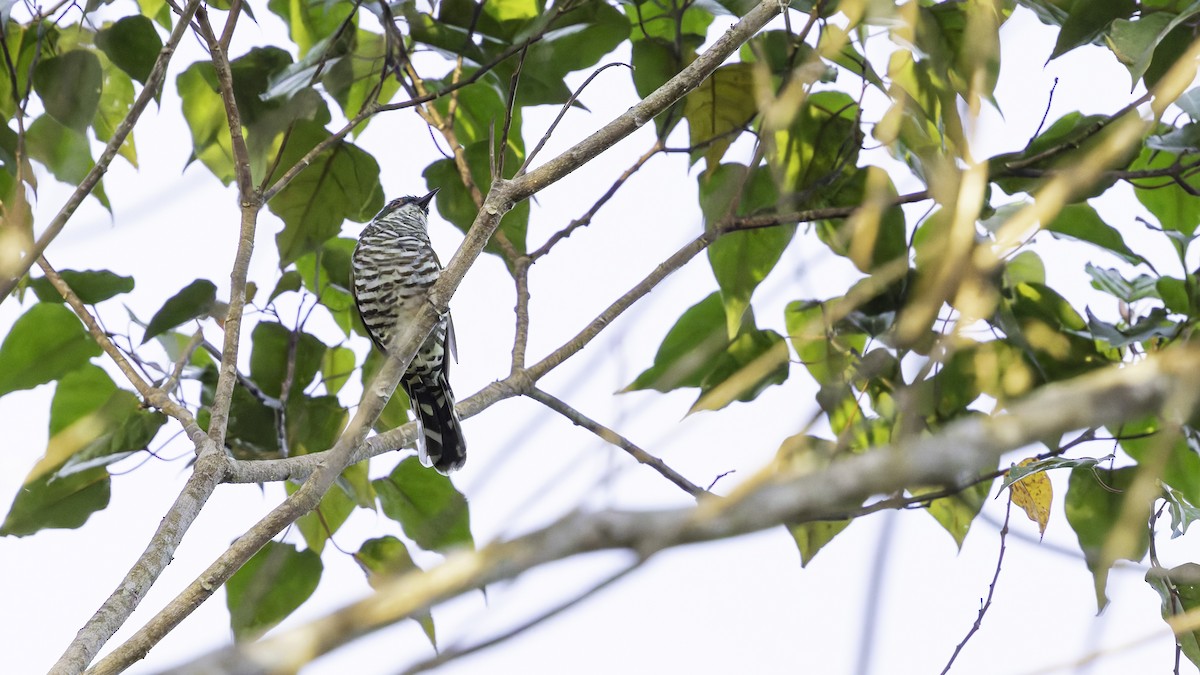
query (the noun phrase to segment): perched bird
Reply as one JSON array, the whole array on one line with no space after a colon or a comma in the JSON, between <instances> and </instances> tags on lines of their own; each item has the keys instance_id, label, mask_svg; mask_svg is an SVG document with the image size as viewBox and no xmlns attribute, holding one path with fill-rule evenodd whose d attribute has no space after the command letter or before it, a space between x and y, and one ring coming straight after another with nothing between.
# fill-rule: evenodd
<instances>
[{"instance_id":1,"label":"perched bird","mask_svg":"<svg viewBox=\"0 0 1200 675\"><path fill-rule=\"evenodd\" d=\"M414 316L426 299L427 291L440 275L441 266L432 248L427 229L429 205L437 189L422 197L404 196L389 202L362 231L352 256L352 292L362 321L374 345L386 354L389 340L404 322ZM445 474L461 468L466 458L466 450L453 393L448 381L448 357L455 352L453 326L447 313L442 317L416 353L400 383L409 397L419 425L417 446L421 462Z\"/></svg>"}]
</instances>

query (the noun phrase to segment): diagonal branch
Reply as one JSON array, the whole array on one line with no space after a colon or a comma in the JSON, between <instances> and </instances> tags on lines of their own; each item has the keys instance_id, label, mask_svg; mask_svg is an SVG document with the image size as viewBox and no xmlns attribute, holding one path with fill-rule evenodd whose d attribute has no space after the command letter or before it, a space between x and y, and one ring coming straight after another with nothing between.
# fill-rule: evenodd
<instances>
[{"instance_id":1,"label":"diagonal branch","mask_svg":"<svg viewBox=\"0 0 1200 675\"><path fill-rule=\"evenodd\" d=\"M784 214L731 219L727 225L711 229L689 242L657 266L650 274L615 301L572 338L532 366L515 369L508 377L490 384L478 392L459 401L457 409L462 418L468 418L503 400L526 394L539 379L581 350L625 311L651 291L669 275L686 264L720 236L745 229L755 229L822 219L843 218L852 215L859 207L837 207ZM238 462L228 478L230 482L270 482L284 480L301 480L307 477L322 460L322 455L315 454L283 459L246 461ZM415 437L415 423L410 423L369 439L353 453L351 462L355 463L409 445ZM894 281L895 275L907 269L906 261L904 265L891 270L885 266L876 273L878 283L862 285L862 290L848 297L835 311L845 313L871 299ZM920 200L923 192L897 197L896 204Z\"/></svg>"},{"instance_id":2,"label":"diagonal branch","mask_svg":"<svg viewBox=\"0 0 1200 675\"><path fill-rule=\"evenodd\" d=\"M413 572L386 583L373 595L326 616L255 643L231 647L202 658L188 672L214 672L203 668L219 663L222 672L293 673L317 655L324 654L360 636L402 620L446 600L558 560L600 550L630 550L642 559L669 547L733 537L789 523L809 522L824 518L851 503L917 486L956 485L997 464L1002 454L1049 437L1084 428L1119 425L1170 409L1171 414L1187 416L1195 411L1175 408L1181 401L1197 403L1194 393L1200 385L1200 348L1171 349L1135 365L1111 367L1065 382L1048 385L996 416L966 418L950 424L935 436L912 438L840 461L817 473L778 473L750 478L736 494L723 499L704 499L694 507L652 511L608 511L572 514L540 530L474 551L460 551L430 570Z\"/></svg>"},{"instance_id":3,"label":"diagonal branch","mask_svg":"<svg viewBox=\"0 0 1200 675\"><path fill-rule=\"evenodd\" d=\"M301 515L313 509L341 471L349 464L418 348L448 306L449 299L500 224L501 217L517 203L584 164L632 132L695 87L781 10L776 0L763 0L710 48L657 91L575 147L536 170L512 181L495 180L462 244L429 292L428 302L399 330L388 350L390 356L366 391L350 424L330 450L322 454L319 464L300 488L234 542L219 558L136 634L95 666L94 673L118 672L146 654L164 636L209 597L262 546Z\"/></svg>"},{"instance_id":4,"label":"diagonal branch","mask_svg":"<svg viewBox=\"0 0 1200 675\"><path fill-rule=\"evenodd\" d=\"M84 324L92 337L123 373L139 394L149 405L159 409L179 422L193 442L199 444L205 436L204 432L200 429L190 411L169 397L168 392L147 382L112 342L106 333L78 296L45 259L41 256L37 262L54 289L61 295Z\"/></svg>"},{"instance_id":5,"label":"diagonal branch","mask_svg":"<svg viewBox=\"0 0 1200 675\"><path fill-rule=\"evenodd\" d=\"M7 298L15 286L63 229L70 218L101 179L148 104L158 92L166 72L166 68L187 28L192 16L200 5L200 0L188 0L181 12L178 22L161 50L141 91L124 119L117 126L99 158L61 208L20 264L19 270L12 278L0 279L0 302Z\"/></svg>"},{"instance_id":6,"label":"diagonal branch","mask_svg":"<svg viewBox=\"0 0 1200 675\"><path fill-rule=\"evenodd\" d=\"M533 388L526 396L543 404L552 410L565 417L573 423L590 431L606 442L616 446L630 454L635 460L652 468L693 497L698 499L703 495L709 494L706 490L692 483L657 457L647 452L623 436L587 417L559 399L537 388Z\"/></svg>"}]
</instances>

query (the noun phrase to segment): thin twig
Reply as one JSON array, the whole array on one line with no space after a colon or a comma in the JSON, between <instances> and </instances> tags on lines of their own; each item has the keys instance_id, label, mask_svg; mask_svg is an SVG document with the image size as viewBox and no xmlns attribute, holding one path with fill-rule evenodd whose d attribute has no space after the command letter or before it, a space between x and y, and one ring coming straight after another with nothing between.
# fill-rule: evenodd
<instances>
[{"instance_id":1,"label":"thin twig","mask_svg":"<svg viewBox=\"0 0 1200 675\"><path fill-rule=\"evenodd\" d=\"M533 262L545 255L559 242L568 237L577 229L588 225L603 206L610 200L632 175L642 168L649 160L664 149L664 142L661 138L656 140L655 144L640 157L633 165L626 169L601 197L579 218L572 221L564 228L550 236L541 247L528 256Z\"/></svg>"},{"instance_id":2,"label":"thin twig","mask_svg":"<svg viewBox=\"0 0 1200 675\"><path fill-rule=\"evenodd\" d=\"M630 454L635 460L652 468L693 497L698 499L702 496L710 494L704 489L696 485L671 468L659 458L647 452L623 436L609 428L587 417L566 403L539 389L533 388L526 396L543 404L552 410L565 417L573 423L590 431L606 442L616 446Z\"/></svg>"},{"instance_id":3,"label":"thin twig","mask_svg":"<svg viewBox=\"0 0 1200 675\"><path fill-rule=\"evenodd\" d=\"M155 387L145 380L124 355L112 342L108 335L77 295L50 264L42 256L37 262L46 278L72 309L84 324L92 338L111 359L143 399L150 405L162 411L179 422L196 444L204 436L191 413L185 408L174 401L163 389Z\"/></svg>"},{"instance_id":4,"label":"thin twig","mask_svg":"<svg viewBox=\"0 0 1200 675\"><path fill-rule=\"evenodd\" d=\"M466 647L458 648L453 647L443 650L434 657L417 663L402 671L400 675L413 675L431 670L450 661L482 651L507 641L578 605L622 579L640 567L642 560L620 570L579 594L563 602L533 618L497 635Z\"/></svg>"},{"instance_id":5,"label":"thin twig","mask_svg":"<svg viewBox=\"0 0 1200 675\"><path fill-rule=\"evenodd\" d=\"M631 65L620 62L613 62L595 69L583 83L574 91L566 102L561 107L559 113L517 171L516 176L524 175L533 160L542 149L554 132L559 124L583 91L596 77L609 68L617 66L623 66L633 70Z\"/></svg>"},{"instance_id":6,"label":"thin twig","mask_svg":"<svg viewBox=\"0 0 1200 675\"><path fill-rule=\"evenodd\" d=\"M1012 493L1010 489L1004 522L999 534L1000 546L995 571L987 593L986 599L980 608L976 619L962 640L956 647L949 660L941 672L944 675L949 672L955 660L972 636L980 629L983 619L993 600L994 592L1000 573L1006 549L1006 538L1009 531L1009 518L1011 513L1012 499Z\"/></svg>"},{"instance_id":7,"label":"thin twig","mask_svg":"<svg viewBox=\"0 0 1200 675\"><path fill-rule=\"evenodd\" d=\"M203 341L203 333L202 329L197 329L182 350L166 380L160 388L169 395L173 392L178 385L182 376L183 371L196 349L200 346Z\"/></svg>"}]
</instances>

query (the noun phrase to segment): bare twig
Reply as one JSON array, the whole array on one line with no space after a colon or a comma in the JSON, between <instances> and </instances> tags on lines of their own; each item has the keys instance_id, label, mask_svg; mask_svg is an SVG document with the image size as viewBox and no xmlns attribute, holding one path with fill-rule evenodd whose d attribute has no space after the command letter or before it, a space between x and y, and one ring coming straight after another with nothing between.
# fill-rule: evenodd
<instances>
[{"instance_id":1,"label":"bare twig","mask_svg":"<svg viewBox=\"0 0 1200 675\"><path fill-rule=\"evenodd\" d=\"M632 456L635 460L652 468L696 499L709 494L705 489L698 486L688 480L669 466L659 458L647 452L623 436L609 428L587 417L564 402L538 388L533 388L526 396L543 404L566 418L576 425L587 429L605 441L622 449Z\"/></svg>"},{"instance_id":2,"label":"bare twig","mask_svg":"<svg viewBox=\"0 0 1200 675\"><path fill-rule=\"evenodd\" d=\"M596 77L609 68L617 66L623 66L633 70L631 65L619 62L604 65L594 70L584 82L572 93L567 102L564 103L556 117L517 171L516 176L524 175L533 160L544 146L567 113L583 91Z\"/></svg>"},{"instance_id":3,"label":"bare twig","mask_svg":"<svg viewBox=\"0 0 1200 675\"><path fill-rule=\"evenodd\" d=\"M560 241L568 237L579 227L587 226L602 207L609 201L631 176L644 166L649 160L665 148L663 139L658 139L654 145L646 152L616 180L602 196L581 217L570 222L566 227L552 235L541 247L528 256L533 262L545 255Z\"/></svg>"},{"instance_id":4,"label":"bare twig","mask_svg":"<svg viewBox=\"0 0 1200 675\"><path fill-rule=\"evenodd\" d=\"M493 637L463 648L452 647L442 651L432 658L420 662L402 671L401 675L413 675L430 670L453 660L479 652L502 643L533 628L578 605L622 579L639 567L642 561L638 562L622 569L584 591L529 620L522 623Z\"/></svg>"},{"instance_id":5,"label":"bare twig","mask_svg":"<svg viewBox=\"0 0 1200 675\"><path fill-rule=\"evenodd\" d=\"M511 366L514 372L524 368L530 320L529 313L530 294L529 289L529 275L531 260L529 256L521 256L514 261L512 270L516 288L516 303L514 311L516 321Z\"/></svg>"},{"instance_id":6,"label":"bare twig","mask_svg":"<svg viewBox=\"0 0 1200 675\"><path fill-rule=\"evenodd\" d=\"M994 592L1000 573L1006 549L1006 538L1009 531L1009 518L1011 513L1012 499L1012 493L1010 489L1004 522L999 534L1000 546L994 575L991 581L986 598L979 610L975 621L962 640L956 647L949 660L941 672L945 675L949 672L955 660L972 636L980 629L983 619L993 600Z\"/></svg>"},{"instance_id":7,"label":"bare twig","mask_svg":"<svg viewBox=\"0 0 1200 675\"><path fill-rule=\"evenodd\" d=\"M200 5L200 0L189 0L182 10L180 19L159 54L141 91L125 117L114 130L112 136L94 165L72 193L27 254L16 273L10 278L0 279L0 302L7 298L15 286L63 229L70 218L101 179L140 117L145 108L157 93L166 71L166 67L186 29L191 17Z\"/></svg>"}]
</instances>

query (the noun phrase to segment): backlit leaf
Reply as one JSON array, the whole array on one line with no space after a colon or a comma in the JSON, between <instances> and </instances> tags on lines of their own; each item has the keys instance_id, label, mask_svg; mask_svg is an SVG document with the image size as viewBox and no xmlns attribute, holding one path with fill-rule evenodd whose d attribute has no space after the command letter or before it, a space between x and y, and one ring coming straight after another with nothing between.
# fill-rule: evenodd
<instances>
[{"instance_id":1,"label":"backlit leaf","mask_svg":"<svg viewBox=\"0 0 1200 675\"><path fill-rule=\"evenodd\" d=\"M142 341L143 345L150 339L186 322L208 315L215 303L216 287L212 282L204 279L198 279L167 300L146 325Z\"/></svg>"},{"instance_id":2,"label":"backlit leaf","mask_svg":"<svg viewBox=\"0 0 1200 675\"><path fill-rule=\"evenodd\" d=\"M445 552L454 548L475 546L470 532L468 504L464 496L456 490L448 477L423 466L416 457L408 457L400 462L389 476L373 481L385 514L400 523L406 535L424 549Z\"/></svg>"},{"instance_id":3,"label":"backlit leaf","mask_svg":"<svg viewBox=\"0 0 1200 675\"><path fill-rule=\"evenodd\" d=\"M323 570L320 555L309 549L299 551L293 546L272 541L268 543L231 577L225 584L227 606L230 616L230 626L237 641L252 640L276 625L298 608L316 589Z\"/></svg>"},{"instance_id":4,"label":"backlit leaf","mask_svg":"<svg viewBox=\"0 0 1200 675\"><path fill-rule=\"evenodd\" d=\"M100 354L100 349L71 310L60 304L39 303L32 307L16 320L0 347L0 396L16 390L27 389L57 379L87 363L89 359Z\"/></svg>"}]
</instances>

